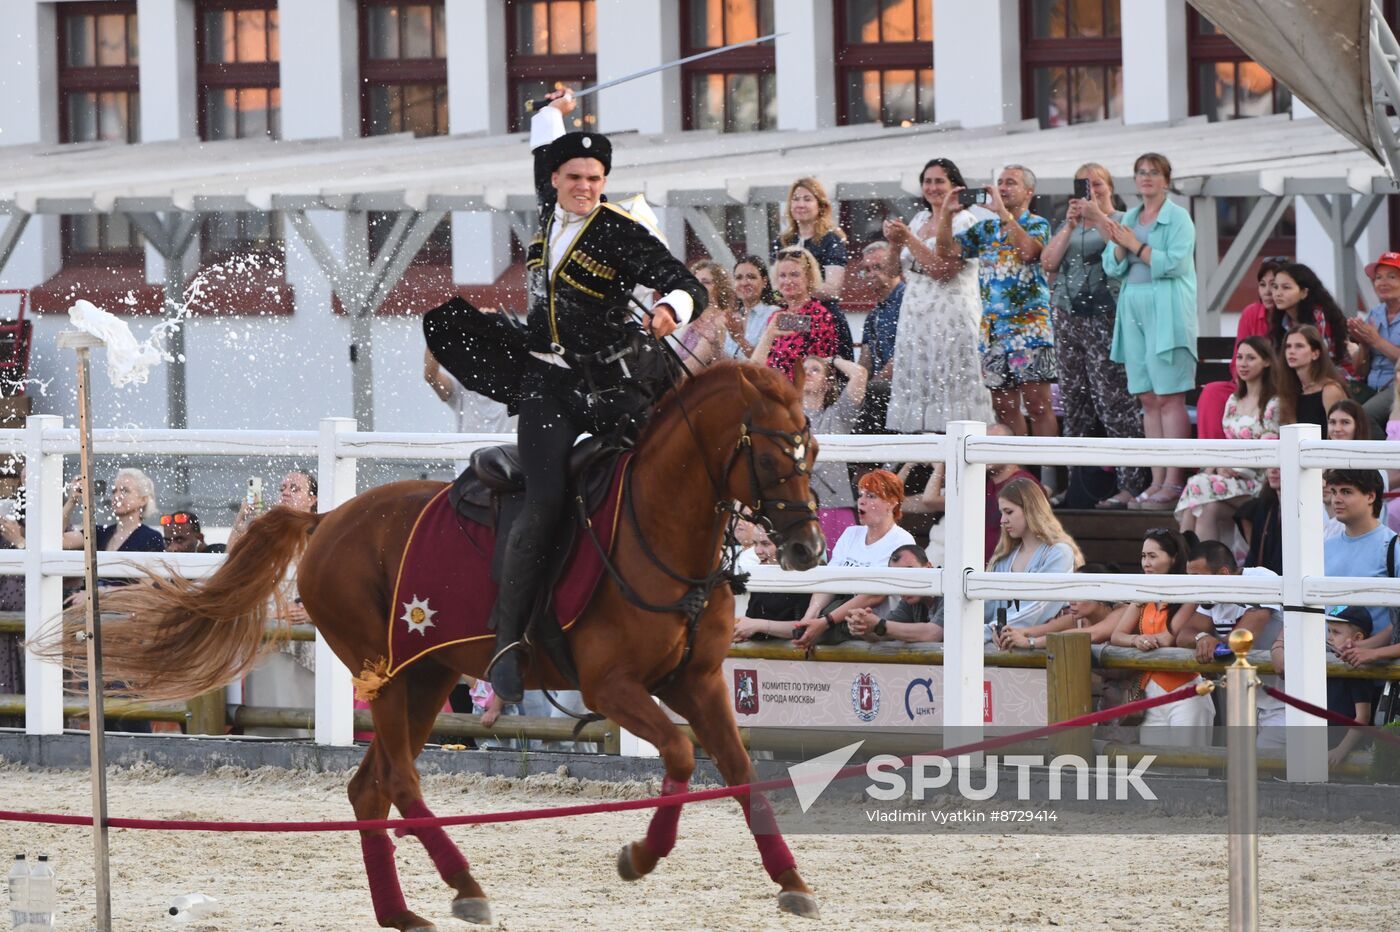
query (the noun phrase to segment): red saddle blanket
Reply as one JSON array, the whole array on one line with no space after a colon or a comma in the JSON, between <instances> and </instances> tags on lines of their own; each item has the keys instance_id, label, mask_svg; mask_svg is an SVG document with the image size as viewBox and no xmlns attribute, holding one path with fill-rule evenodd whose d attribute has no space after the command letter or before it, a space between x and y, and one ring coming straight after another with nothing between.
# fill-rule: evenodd
<instances>
[{"instance_id":1,"label":"red saddle blanket","mask_svg":"<svg viewBox=\"0 0 1400 932\"><path fill-rule=\"evenodd\" d=\"M461 516L451 505L446 487L425 506L415 523L399 566L388 621L388 676L392 677L417 659L444 647L495 637L486 625L499 587L490 574L496 543L494 530ZM576 529L573 544L553 593L552 609L564 631L575 623L590 602L604 568L599 550L581 529ZM620 457L607 493L589 520L604 550L610 554L621 509L623 482L631 455Z\"/></svg>"}]
</instances>

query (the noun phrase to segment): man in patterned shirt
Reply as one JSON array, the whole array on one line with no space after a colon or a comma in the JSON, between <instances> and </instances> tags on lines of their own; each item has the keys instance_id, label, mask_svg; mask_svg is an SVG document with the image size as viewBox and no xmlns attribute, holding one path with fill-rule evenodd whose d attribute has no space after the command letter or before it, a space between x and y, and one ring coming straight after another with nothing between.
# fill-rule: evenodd
<instances>
[{"instance_id":1,"label":"man in patterned shirt","mask_svg":"<svg viewBox=\"0 0 1400 932\"><path fill-rule=\"evenodd\" d=\"M1037 184L1034 173L1022 165L1008 165L1001 171L995 185L987 187L988 208L994 215L954 237L949 213L940 218L937 242L938 253L953 260L975 255L979 260L979 278L984 308L981 341L983 380L991 392L998 420L1019 435L1029 433L1022 409L1030 416L1029 432L1039 436L1057 436L1059 428L1051 404L1051 385L1057 377L1049 291L1038 259L1051 234L1047 220L1028 211ZM948 195L956 198L959 188Z\"/></svg>"}]
</instances>

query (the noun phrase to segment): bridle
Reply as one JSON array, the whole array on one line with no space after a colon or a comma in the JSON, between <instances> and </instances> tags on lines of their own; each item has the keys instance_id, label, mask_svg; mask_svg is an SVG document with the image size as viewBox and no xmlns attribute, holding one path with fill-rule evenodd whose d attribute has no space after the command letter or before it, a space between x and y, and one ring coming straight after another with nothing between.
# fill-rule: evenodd
<instances>
[{"instance_id":1,"label":"bridle","mask_svg":"<svg viewBox=\"0 0 1400 932\"><path fill-rule=\"evenodd\" d=\"M687 623L682 657L672 670L647 689L654 695L673 683L690 661L700 618L709 605L711 593L719 586L728 584L735 594L743 594L748 574L735 572L734 559L738 551L731 515L761 523L780 547L794 528L819 521L815 500L800 501L769 496L760 480L753 437L767 437L787 458L793 469L776 480L777 487L811 472L805 458L812 443L810 419L805 418L801 431L794 433L752 425L752 412L746 409L739 435L719 477L712 472L699 436L681 398L674 399L697 447L716 498L715 526L711 533L720 556L716 565L704 578L690 578L666 565L655 553L643 533L635 509L630 463L623 481L623 509L641 551L656 568L671 579L686 586L686 592L673 602L659 605L643 598L623 577L592 527L582 495L575 498L580 525L599 553L604 568L628 603L649 612L684 614ZM748 463L751 511L738 506L726 491L726 484L735 467L742 459ZM780 529L774 525L770 511L798 513L799 519ZM600 718L592 714L582 717L568 713L582 724Z\"/></svg>"},{"instance_id":2,"label":"bridle","mask_svg":"<svg viewBox=\"0 0 1400 932\"><path fill-rule=\"evenodd\" d=\"M795 478L811 473L805 457L813 442L810 419L805 417L801 431L794 433L752 425L752 414L747 412L739 436L720 478L726 481L741 458L747 460L750 494L753 504L747 512L730 500L723 500L723 489L712 479L719 502L716 506L717 511L755 522L764 527L773 543L780 548L793 530L809 522L819 522L816 502L810 497L804 502L767 495L760 480L753 439L757 436L769 438L792 465L792 471L777 478L773 484L780 487ZM798 519L779 529L768 510L798 514Z\"/></svg>"}]
</instances>

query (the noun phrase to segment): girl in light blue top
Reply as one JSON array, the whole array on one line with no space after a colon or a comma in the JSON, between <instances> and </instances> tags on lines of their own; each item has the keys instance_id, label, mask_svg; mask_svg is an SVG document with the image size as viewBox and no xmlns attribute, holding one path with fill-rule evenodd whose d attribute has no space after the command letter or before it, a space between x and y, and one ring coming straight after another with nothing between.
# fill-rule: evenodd
<instances>
[{"instance_id":1,"label":"girl in light blue top","mask_svg":"<svg viewBox=\"0 0 1400 932\"><path fill-rule=\"evenodd\" d=\"M1119 223L1106 218L1100 228L1108 243L1102 258L1105 273L1124 282L1118 297L1118 311L1109 358L1126 367L1129 390L1142 401L1144 435L1149 438L1189 438L1191 428L1184 395L1195 386L1197 329L1196 280L1194 265L1195 229L1188 211L1167 199L1172 167L1164 155L1146 152L1135 162L1135 182L1143 203L1127 212ZM1128 506L1162 511L1174 508L1183 489L1184 469L1153 466L1151 485Z\"/></svg>"},{"instance_id":2,"label":"girl in light blue top","mask_svg":"<svg viewBox=\"0 0 1400 932\"><path fill-rule=\"evenodd\" d=\"M988 572L1070 573L1083 564L1083 556L1073 539L1058 522L1040 485L1030 478L1014 479L998 492L1001 533L997 546L988 563ZM1022 628L1043 624L1062 610L1065 603L1057 601L986 600L984 604L985 642L992 643L998 609L1006 609L1007 626Z\"/></svg>"}]
</instances>

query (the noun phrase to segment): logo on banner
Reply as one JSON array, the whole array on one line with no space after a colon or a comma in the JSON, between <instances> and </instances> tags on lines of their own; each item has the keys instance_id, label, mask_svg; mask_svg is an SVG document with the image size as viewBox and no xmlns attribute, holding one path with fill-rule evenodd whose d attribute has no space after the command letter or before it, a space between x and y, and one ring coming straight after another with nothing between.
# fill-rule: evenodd
<instances>
[{"instance_id":1,"label":"logo on banner","mask_svg":"<svg viewBox=\"0 0 1400 932\"><path fill-rule=\"evenodd\" d=\"M856 674L853 680L850 693L853 712L860 721L868 723L877 717L880 709L881 691L875 675L870 673Z\"/></svg>"},{"instance_id":2,"label":"logo on banner","mask_svg":"<svg viewBox=\"0 0 1400 932\"><path fill-rule=\"evenodd\" d=\"M734 674L734 705L736 713L746 715L758 714L759 709L759 692L757 671L752 669L735 669Z\"/></svg>"},{"instance_id":3,"label":"logo on banner","mask_svg":"<svg viewBox=\"0 0 1400 932\"><path fill-rule=\"evenodd\" d=\"M983 684L984 700L984 723L991 723L993 719L992 684L988 681L984 680Z\"/></svg>"},{"instance_id":4,"label":"logo on banner","mask_svg":"<svg viewBox=\"0 0 1400 932\"><path fill-rule=\"evenodd\" d=\"M917 678L911 680L906 688L904 696L904 708L909 721L915 721L920 718L932 716L936 713L936 700L934 696L932 678Z\"/></svg>"}]
</instances>

